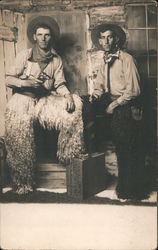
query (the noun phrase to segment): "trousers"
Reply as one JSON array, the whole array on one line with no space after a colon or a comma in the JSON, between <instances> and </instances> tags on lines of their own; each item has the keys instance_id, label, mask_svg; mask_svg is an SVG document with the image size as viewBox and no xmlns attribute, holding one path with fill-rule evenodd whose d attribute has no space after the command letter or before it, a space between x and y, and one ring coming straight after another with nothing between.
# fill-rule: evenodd
<instances>
[{"instance_id":1,"label":"trousers","mask_svg":"<svg viewBox=\"0 0 158 250\"><path fill-rule=\"evenodd\" d=\"M148 189L147 191L145 172L145 157L144 136L143 131L142 120L135 120L133 117L130 104L125 104L127 105L117 107L112 115L107 120L109 119L111 124L111 129L112 137L115 147L117 157L118 167L118 182L116 190L119 198L123 198L128 199L128 198L135 199L143 198L147 195Z\"/></svg>"}]
</instances>

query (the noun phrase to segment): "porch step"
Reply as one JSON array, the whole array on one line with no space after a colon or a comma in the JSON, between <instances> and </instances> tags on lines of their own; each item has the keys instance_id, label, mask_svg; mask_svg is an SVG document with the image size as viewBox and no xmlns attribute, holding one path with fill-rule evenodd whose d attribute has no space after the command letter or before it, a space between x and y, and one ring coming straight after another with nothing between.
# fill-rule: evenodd
<instances>
[{"instance_id":1,"label":"porch step","mask_svg":"<svg viewBox=\"0 0 158 250\"><path fill-rule=\"evenodd\" d=\"M44 171L49 172L53 171L54 173L54 171L61 172L66 172L66 167L65 167L62 165L58 163L46 162L42 163L41 162L38 166L38 170L39 172L43 172Z\"/></svg>"},{"instance_id":2,"label":"porch step","mask_svg":"<svg viewBox=\"0 0 158 250\"><path fill-rule=\"evenodd\" d=\"M61 164L55 163L45 162L47 163L40 163L38 167L37 180L37 188L55 189L62 188L66 188L66 167L62 166Z\"/></svg>"}]
</instances>

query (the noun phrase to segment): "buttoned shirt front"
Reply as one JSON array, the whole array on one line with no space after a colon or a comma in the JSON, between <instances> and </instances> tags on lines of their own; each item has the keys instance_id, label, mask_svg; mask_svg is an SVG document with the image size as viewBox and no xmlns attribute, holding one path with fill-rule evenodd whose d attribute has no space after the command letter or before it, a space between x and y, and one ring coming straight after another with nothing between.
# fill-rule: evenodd
<instances>
[{"instance_id":1,"label":"buttoned shirt front","mask_svg":"<svg viewBox=\"0 0 158 250\"><path fill-rule=\"evenodd\" d=\"M118 96L117 100L118 104L122 105L135 98L135 97L140 95L140 86L139 84L140 80L138 72L132 56L126 52L125 52L121 50L118 52L118 56L110 67L109 70L109 78L108 80L107 77L107 70L108 64L106 63L102 63L99 69L96 80L95 79L94 91L100 95L104 92L108 92L108 88L107 83L109 79L110 86L110 94L114 96Z\"/></svg>"},{"instance_id":2,"label":"buttoned shirt front","mask_svg":"<svg viewBox=\"0 0 158 250\"><path fill-rule=\"evenodd\" d=\"M25 79L25 78L29 79L32 76L36 78L40 77L41 71L40 67L38 63L39 62L32 62L30 59L32 55L32 48L30 48L19 53L16 58L14 64L6 74L6 82L9 87L20 87L18 81L12 79L12 83L10 80L10 76L16 77L21 79ZM42 73L46 75L48 79L44 82L44 87L51 92L54 88L58 94L64 95L69 93L69 91L66 86L65 83L66 83L63 71L63 67L61 58L60 57L55 51L54 49L51 50L53 57L53 58L48 64Z\"/></svg>"}]
</instances>

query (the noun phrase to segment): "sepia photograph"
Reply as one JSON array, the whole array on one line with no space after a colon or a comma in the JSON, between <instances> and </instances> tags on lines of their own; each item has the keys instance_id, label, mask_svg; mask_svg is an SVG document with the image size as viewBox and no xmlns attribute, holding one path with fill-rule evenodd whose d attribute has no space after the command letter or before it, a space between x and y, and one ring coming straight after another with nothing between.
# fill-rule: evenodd
<instances>
[{"instance_id":1,"label":"sepia photograph","mask_svg":"<svg viewBox=\"0 0 158 250\"><path fill-rule=\"evenodd\" d=\"M157 130L158 112L157 76L158 2L154 0L6 0L0 0L0 248L6 250L142 250L157 249L157 201L158 179L158 134Z\"/></svg>"}]
</instances>

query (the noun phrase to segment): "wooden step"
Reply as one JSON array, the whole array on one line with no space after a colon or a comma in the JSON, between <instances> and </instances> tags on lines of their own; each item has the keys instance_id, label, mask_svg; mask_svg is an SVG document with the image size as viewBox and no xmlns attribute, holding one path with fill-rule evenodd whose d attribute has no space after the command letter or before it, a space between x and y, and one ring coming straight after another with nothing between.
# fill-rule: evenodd
<instances>
[{"instance_id":1,"label":"wooden step","mask_svg":"<svg viewBox=\"0 0 158 250\"><path fill-rule=\"evenodd\" d=\"M66 179L66 172L55 172L51 171L53 172L48 171L50 172L46 172L42 171L44 172L39 172L38 175L39 178L48 180L51 179Z\"/></svg>"},{"instance_id":2,"label":"wooden step","mask_svg":"<svg viewBox=\"0 0 158 250\"><path fill-rule=\"evenodd\" d=\"M45 162L47 163L40 163L38 166L38 171L40 172L42 171L53 172L51 171L55 172L53 171L62 172L66 172L66 167L63 166L63 165L56 163L51 163Z\"/></svg>"},{"instance_id":3,"label":"wooden step","mask_svg":"<svg viewBox=\"0 0 158 250\"><path fill-rule=\"evenodd\" d=\"M56 179L58 180L54 179L50 179L48 180L42 179L38 179L37 182L37 188L53 189L66 189L66 178L65 180L63 179Z\"/></svg>"},{"instance_id":4,"label":"wooden step","mask_svg":"<svg viewBox=\"0 0 158 250\"><path fill-rule=\"evenodd\" d=\"M61 164L50 162L43 162L38 165L37 178L37 186L38 188L55 189L62 188L66 188L66 167L62 166Z\"/></svg>"}]
</instances>

